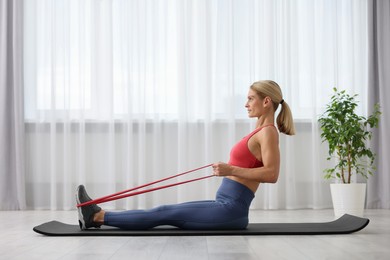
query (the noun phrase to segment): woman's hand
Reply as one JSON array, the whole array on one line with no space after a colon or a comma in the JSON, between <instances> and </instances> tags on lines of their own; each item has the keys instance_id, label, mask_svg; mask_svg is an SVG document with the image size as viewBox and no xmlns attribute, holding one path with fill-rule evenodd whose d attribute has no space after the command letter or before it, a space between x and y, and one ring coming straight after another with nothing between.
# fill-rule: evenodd
<instances>
[{"instance_id":1,"label":"woman's hand","mask_svg":"<svg viewBox=\"0 0 390 260\"><path fill-rule=\"evenodd\" d=\"M219 176L228 176L232 175L232 173L233 167L231 165L221 162L217 162L219 163L214 163L212 166L214 174L214 175Z\"/></svg>"}]
</instances>

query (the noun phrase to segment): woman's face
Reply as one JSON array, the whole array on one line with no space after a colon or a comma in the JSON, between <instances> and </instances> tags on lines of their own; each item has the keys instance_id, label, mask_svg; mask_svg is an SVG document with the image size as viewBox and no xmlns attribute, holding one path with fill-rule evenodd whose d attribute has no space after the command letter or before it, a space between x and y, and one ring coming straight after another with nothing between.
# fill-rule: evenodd
<instances>
[{"instance_id":1,"label":"woman's face","mask_svg":"<svg viewBox=\"0 0 390 260\"><path fill-rule=\"evenodd\" d=\"M245 105L246 109L247 107L248 115L250 118L255 117L259 118L262 114L263 108L263 101L257 94L254 90L250 89L249 90L248 95L247 99L248 98L247 102Z\"/></svg>"}]
</instances>

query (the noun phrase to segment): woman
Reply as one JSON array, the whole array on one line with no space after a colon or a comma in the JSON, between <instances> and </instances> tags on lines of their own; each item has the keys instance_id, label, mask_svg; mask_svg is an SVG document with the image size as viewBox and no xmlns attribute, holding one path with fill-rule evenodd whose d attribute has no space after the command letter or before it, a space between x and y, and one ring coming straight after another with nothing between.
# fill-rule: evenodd
<instances>
[{"instance_id":1,"label":"woman","mask_svg":"<svg viewBox=\"0 0 390 260\"><path fill-rule=\"evenodd\" d=\"M78 208L80 228L85 229L105 225L132 230L142 230L151 228L161 225L171 225L183 229L245 229L248 224L248 216L250 204L260 183L274 183L278 180L280 166L279 135L274 125L275 119L275 112L280 104L281 109L276 121L279 131L288 135L294 135L293 118L289 107L283 99L281 90L276 82L268 80L254 82L249 89L247 102L245 106L248 111L248 116L257 118L256 129L236 144L231 150L229 163L218 162L212 165L214 174L218 176L224 176L222 183L216 195L216 199L211 201L197 201L156 207L150 210L131 210L119 212L108 212L103 210L95 204ZM78 204L91 200L84 187L80 185L76 195L76 199Z\"/></svg>"}]
</instances>

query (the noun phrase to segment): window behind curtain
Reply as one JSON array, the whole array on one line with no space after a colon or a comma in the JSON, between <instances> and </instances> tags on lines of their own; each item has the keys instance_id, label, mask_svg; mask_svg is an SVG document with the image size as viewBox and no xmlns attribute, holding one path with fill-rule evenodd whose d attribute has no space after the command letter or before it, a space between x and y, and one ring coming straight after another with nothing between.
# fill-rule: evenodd
<instances>
[{"instance_id":1,"label":"window behind curtain","mask_svg":"<svg viewBox=\"0 0 390 260\"><path fill-rule=\"evenodd\" d=\"M296 119L307 120L317 116L328 99L334 87L350 90L364 98L367 87L366 26L366 5L364 1L193 1L46 1L31 0L25 3L25 110L26 120L52 120L58 118L102 120L127 118L204 120L202 119L221 119L229 117L246 118L244 106L249 85L258 79L273 79L280 84ZM365 111L364 101L361 110Z\"/></svg>"}]
</instances>

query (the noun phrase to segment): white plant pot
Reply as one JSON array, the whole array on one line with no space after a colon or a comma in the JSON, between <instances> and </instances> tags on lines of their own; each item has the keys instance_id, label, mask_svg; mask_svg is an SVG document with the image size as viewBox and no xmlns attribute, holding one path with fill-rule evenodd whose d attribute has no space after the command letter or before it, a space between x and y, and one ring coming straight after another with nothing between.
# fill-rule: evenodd
<instances>
[{"instance_id":1,"label":"white plant pot","mask_svg":"<svg viewBox=\"0 0 390 260\"><path fill-rule=\"evenodd\" d=\"M348 214L356 216L363 217L364 207L365 203L366 189L366 183L353 183L349 184L330 184L333 205L334 209L334 213L337 218L345 214Z\"/></svg>"}]
</instances>

